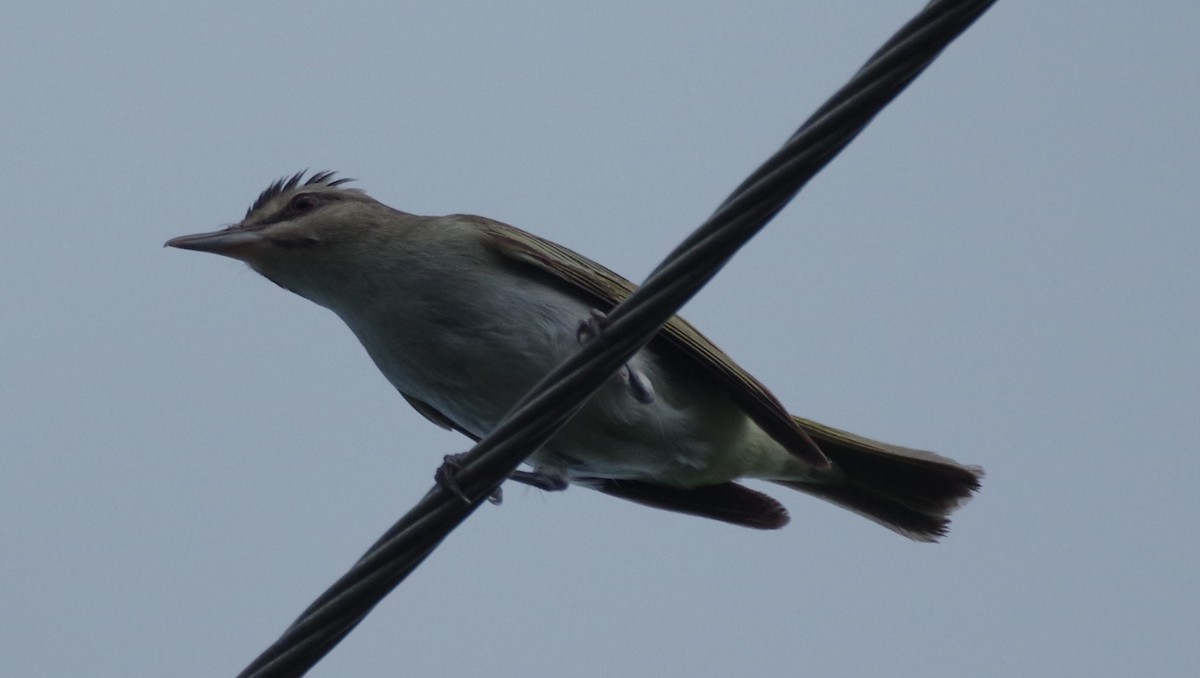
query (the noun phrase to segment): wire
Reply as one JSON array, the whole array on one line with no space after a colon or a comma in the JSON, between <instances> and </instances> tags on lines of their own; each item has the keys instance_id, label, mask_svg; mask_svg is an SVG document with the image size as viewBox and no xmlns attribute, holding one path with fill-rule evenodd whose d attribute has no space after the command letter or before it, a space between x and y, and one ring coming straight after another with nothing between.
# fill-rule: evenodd
<instances>
[{"instance_id":1,"label":"wire","mask_svg":"<svg viewBox=\"0 0 1200 678\"><path fill-rule=\"evenodd\" d=\"M302 613L286 631L239 675L248 678L302 675L330 651L458 525L470 515L529 454L549 439L615 371L656 335L663 324L827 164L948 45L992 5L995 0L934 0L880 48L852 79L815 112L780 149L738 187L700 228L683 241L630 298L613 309L597 340L584 343L579 351L541 380L494 429L462 458L455 479L470 503L437 484L363 555L357 563Z\"/></svg>"}]
</instances>

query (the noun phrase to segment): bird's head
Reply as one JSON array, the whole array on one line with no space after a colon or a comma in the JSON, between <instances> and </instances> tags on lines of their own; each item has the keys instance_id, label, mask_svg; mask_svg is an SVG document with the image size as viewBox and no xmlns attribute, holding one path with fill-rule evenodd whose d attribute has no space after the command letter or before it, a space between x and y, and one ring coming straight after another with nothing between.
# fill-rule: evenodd
<instances>
[{"instance_id":1,"label":"bird's head","mask_svg":"<svg viewBox=\"0 0 1200 678\"><path fill-rule=\"evenodd\" d=\"M241 221L220 230L174 238L166 242L166 246L214 253L244 261L261 274L283 287L324 305L328 305L327 295L354 291L371 285L370 264L402 244L406 234L405 226L415 217L380 203L360 190L342 186L351 179L334 178L334 172L319 172L305 179L303 171L278 180L260 193Z\"/></svg>"}]
</instances>

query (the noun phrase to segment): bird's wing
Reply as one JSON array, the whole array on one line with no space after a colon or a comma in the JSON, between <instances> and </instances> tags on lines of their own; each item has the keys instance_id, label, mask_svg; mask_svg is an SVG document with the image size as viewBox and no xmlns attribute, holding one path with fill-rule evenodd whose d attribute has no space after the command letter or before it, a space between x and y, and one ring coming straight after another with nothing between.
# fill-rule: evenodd
<instances>
[{"instance_id":1,"label":"bird's wing","mask_svg":"<svg viewBox=\"0 0 1200 678\"><path fill-rule=\"evenodd\" d=\"M481 439L476 435L466 430L434 407L414 397L401 393L405 400L419 413L431 422L444 429L458 432L463 434L477 442Z\"/></svg>"},{"instance_id":2,"label":"bird's wing","mask_svg":"<svg viewBox=\"0 0 1200 678\"><path fill-rule=\"evenodd\" d=\"M716 378L727 388L730 395L763 430L797 457L820 469L828 468L830 463L817 445L766 388L691 325L677 315L665 324L660 337L679 354ZM566 283L594 300L599 310L606 311L630 296L637 286L603 266L568 249L514 227L481 217L456 215L460 219L473 223L479 228L487 245L504 258L535 267Z\"/></svg>"}]
</instances>

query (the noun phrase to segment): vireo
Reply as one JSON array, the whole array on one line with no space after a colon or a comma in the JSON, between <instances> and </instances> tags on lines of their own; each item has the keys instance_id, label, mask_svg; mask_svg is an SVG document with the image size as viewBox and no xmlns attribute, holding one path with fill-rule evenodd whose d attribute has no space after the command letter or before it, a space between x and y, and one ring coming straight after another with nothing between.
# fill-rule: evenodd
<instances>
[{"instance_id":1,"label":"vireo","mask_svg":"<svg viewBox=\"0 0 1200 678\"><path fill-rule=\"evenodd\" d=\"M388 207L326 171L304 178L304 172L276 181L261 193L240 222L218 231L171 239L167 246L215 253L238 259L280 286L333 311L350 327L383 374L415 409L437 425L482 438L538 379L567 357L595 330L596 318L630 294L635 285L601 265L556 244L494 220L470 215L418 216ZM550 489L573 483L648 505L756 528L779 528L789 520L787 512L777 500L735 482L743 478L763 479L810 494L856 512L913 539L933 542L947 531L949 514L978 489L982 471L933 453L881 443L789 414L767 389L684 320L674 316L655 339L608 381L564 428L526 461L533 468L521 478Z\"/></svg>"}]
</instances>

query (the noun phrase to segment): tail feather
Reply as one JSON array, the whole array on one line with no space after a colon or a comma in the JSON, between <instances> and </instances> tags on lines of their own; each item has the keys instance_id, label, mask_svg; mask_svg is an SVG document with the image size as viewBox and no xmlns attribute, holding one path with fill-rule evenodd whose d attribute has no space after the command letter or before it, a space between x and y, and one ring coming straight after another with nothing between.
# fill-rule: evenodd
<instances>
[{"instance_id":1,"label":"tail feather","mask_svg":"<svg viewBox=\"0 0 1200 678\"><path fill-rule=\"evenodd\" d=\"M781 484L807 493L858 513L915 540L934 541L947 533L950 514L969 499L979 488L983 472L982 468L962 465L953 460L930 452L882 443L797 417L796 421L813 439L835 466L837 477L824 484L777 480Z\"/></svg>"}]
</instances>

